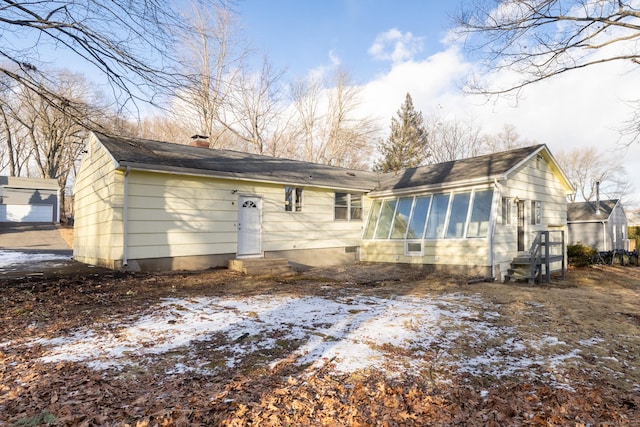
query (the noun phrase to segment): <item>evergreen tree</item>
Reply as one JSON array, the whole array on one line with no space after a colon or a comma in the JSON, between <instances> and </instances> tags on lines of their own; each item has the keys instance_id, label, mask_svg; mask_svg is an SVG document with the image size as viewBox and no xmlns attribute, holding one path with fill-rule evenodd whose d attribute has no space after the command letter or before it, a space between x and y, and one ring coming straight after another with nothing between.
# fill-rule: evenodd
<instances>
[{"instance_id":1,"label":"evergreen tree","mask_svg":"<svg viewBox=\"0 0 640 427\"><path fill-rule=\"evenodd\" d=\"M388 138L379 144L378 149L383 158L374 165L374 170L381 172L388 172L393 171L397 173L401 170L419 166L428 157L428 136L424 124L422 113L415 110L411 96L407 92L405 100L396 114L398 117L392 117L391 122L391 132Z\"/></svg>"}]
</instances>

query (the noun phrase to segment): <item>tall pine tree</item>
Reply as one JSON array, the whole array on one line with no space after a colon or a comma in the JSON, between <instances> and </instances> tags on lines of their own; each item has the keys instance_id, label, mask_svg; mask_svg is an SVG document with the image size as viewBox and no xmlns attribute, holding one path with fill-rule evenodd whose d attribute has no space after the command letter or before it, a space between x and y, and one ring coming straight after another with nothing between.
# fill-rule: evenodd
<instances>
[{"instance_id":1,"label":"tall pine tree","mask_svg":"<svg viewBox=\"0 0 640 427\"><path fill-rule=\"evenodd\" d=\"M407 92L405 100L397 112L397 117L392 117L391 122L391 132L388 138L379 144L378 149L383 158L374 164L374 170L382 172L393 172L397 173L401 170L418 166L424 162L428 155L428 136L424 124L422 113L415 110L411 96Z\"/></svg>"}]
</instances>

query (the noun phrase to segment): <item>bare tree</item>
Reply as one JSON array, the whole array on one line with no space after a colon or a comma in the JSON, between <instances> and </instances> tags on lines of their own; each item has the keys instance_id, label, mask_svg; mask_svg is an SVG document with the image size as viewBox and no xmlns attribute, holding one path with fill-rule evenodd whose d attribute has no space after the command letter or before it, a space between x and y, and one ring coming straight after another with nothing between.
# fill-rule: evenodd
<instances>
[{"instance_id":1,"label":"bare tree","mask_svg":"<svg viewBox=\"0 0 640 427\"><path fill-rule=\"evenodd\" d=\"M488 134L483 136L482 139L483 151L490 153L509 150L513 149L537 144L537 142L533 140L523 139L518 133L513 125L509 124L504 124L502 130L495 134Z\"/></svg>"},{"instance_id":2,"label":"bare tree","mask_svg":"<svg viewBox=\"0 0 640 427\"><path fill-rule=\"evenodd\" d=\"M121 108L131 108L137 99L154 103L159 101L163 94L172 94L182 84L182 75L172 52L176 52L175 46L181 33L191 33L190 22L183 19L179 9L180 3L155 0L100 1L94 0L55 1L21 2L5 1L0 4L0 29L4 41L0 46L0 56L4 61L4 65L0 65L0 73L40 96L52 105L60 109L64 107L68 114L75 113L76 105L50 89L44 65L54 63L61 56L76 59L94 68L111 86L113 96ZM79 116L82 117L82 106L78 104ZM216 1L199 0L204 3L212 4Z\"/></svg>"},{"instance_id":3,"label":"bare tree","mask_svg":"<svg viewBox=\"0 0 640 427\"><path fill-rule=\"evenodd\" d=\"M457 30L465 36L468 50L481 58L489 70L508 70L517 72L515 80L503 79L494 87L481 81L469 82L472 91L488 94L518 93L525 86L575 70L615 61L627 62L633 65L640 64L640 51L637 42L640 37L640 12L635 2L606 0L601 1L585 0L474 0L467 3L472 5L461 11L457 18ZM640 134L640 117L634 117L631 126L627 126L624 131L636 139Z\"/></svg>"},{"instance_id":4,"label":"bare tree","mask_svg":"<svg viewBox=\"0 0 640 427\"><path fill-rule=\"evenodd\" d=\"M248 54L248 49L242 46L237 39L238 26L232 11L223 5L218 5L213 8L193 0L191 13L187 14L194 24L194 33L183 35L183 50L180 55L184 70L189 76L181 92L176 113L192 127L188 132L193 133L210 136L209 140L212 147L220 146L228 129L222 124L224 111L232 103L230 98L232 91L242 89L239 79L242 62Z\"/></svg>"},{"instance_id":5,"label":"bare tree","mask_svg":"<svg viewBox=\"0 0 640 427\"><path fill-rule=\"evenodd\" d=\"M0 128L2 131L0 134L0 143L1 159L0 170L8 169L9 176L20 176L23 172L28 173L28 163L32 150L26 143L26 138L18 120L20 116L19 107L14 91L19 88L17 84L4 77L0 77L4 81L0 85Z\"/></svg>"},{"instance_id":6,"label":"bare tree","mask_svg":"<svg viewBox=\"0 0 640 427\"><path fill-rule=\"evenodd\" d=\"M522 79L504 88L497 89L493 92L511 91L565 72L611 61L627 61L636 63L640 62L640 52L633 41L640 37L640 11L629 1L558 0L517 0L485 1L479 0L472 3L472 7L461 12L457 21L459 31L468 34L479 34L478 38L468 40L469 46L482 56L492 68L516 70L522 73ZM618 44L625 49L608 49Z\"/></svg>"},{"instance_id":7,"label":"bare tree","mask_svg":"<svg viewBox=\"0 0 640 427\"><path fill-rule=\"evenodd\" d=\"M577 192L569 197L569 201L573 202L577 200L590 201L596 199L596 183L600 182L600 191L605 198L621 198L625 195L627 188L627 175L622 163L622 157L618 155L599 152L592 147L584 149L578 148L567 151L556 152L556 158Z\"/></svg>"},{"instance_id":8,"label":"bare tree","mask_svg":"<svg viewBox=\"0 0 640 427\"><path fill-rule=\"evenodd\" d=\"M429 141L430 156L427 160L431 163L438 163L476 156L480 154L483 150L483 140L480 127L476 126L473 118L467 118L465 121L457 118L446 118L440 115L435 114L428 117L425 122L425 126Z\"/></svg>"},{"instance_id":9,"label":"bare tree","mask_svg":"<svg viewBox=\"0 0 640 427\"><path fill-rule=\"evenodd\" d=\"M258 154L265 154L277 151L275 147L282 131L282 126L286 126L286 119L284 115L285 107L280 84L284 71L275 71L265 55L261 70L257 73L252 73L246 70L241 75L238 86L230 96L230 101L221 120L222 124L243 143L248 144L247 151L252 151Z\"/></svg>"},{"instance_id":10,"label":"bare tree","mask_svg":"<svg viewBox=\"0 0 640 427\"><path fill-rule=\"evenodd\" d=\"M75 104L73 115L68 114L63 110L55 107L45 98L23 87L17 92L15 101L18 106L14 113L15 123L12 131L21 133L30 146L31 159L39 174L43 178L52 178L57 180L63 190L66 186L70 175L74 170L75 163L83 147L82 141L86 136L86 130L80 123L85 122L78 116L79 110L78 105L85 105L84 117L103 115L97 107L99 95L94 93L94 98L89 99L92 93L89 82L80 75L65 71L49 72L49 80L55 79L56 85L52 88L58 97L70 100Z\"/></svg>"},{"instance_id":11,"label":"bare tree","mask_svg":"<svg viewBox=\"0 0 640 427\"><path fill-rule=\"evenodd\" d=\"M379 131L378 122L369 116L360 113L361 101L360 95L362 88L351 83L348 74L343 70L338 70L333 76L332 87L321 90L312 83L309 90L303 99L304 104L297 103L298 117L301 121L306 155L305 160L323 164L360 169L365 169L369 167L369 162L374 149L374 141ZM317 108L321 105L326 105L326 110L322 110L322 114L317 114Z\"/></svg>"},{"instance_id":12,"label":"bare tree","mask_svg":"<svg viewBox=\"0 0 640 427\"><path fill-rule=\"evenodd\" d=\"M321 120L320 109L319 105L324 88L322 82L319 78L311 77L306 80L300 80L292 85L292 99L297 119L297 126L294 128L302 145L303 153L301 158L308 161L312 161L316 150L315 147L319 124Z\"/></svg>"}]
</instances>

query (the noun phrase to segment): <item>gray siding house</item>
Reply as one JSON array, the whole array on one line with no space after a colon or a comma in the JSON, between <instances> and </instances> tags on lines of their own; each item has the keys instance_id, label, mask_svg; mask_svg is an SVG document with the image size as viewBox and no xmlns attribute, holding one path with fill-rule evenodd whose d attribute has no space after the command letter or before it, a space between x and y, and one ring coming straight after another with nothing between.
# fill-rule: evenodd
<instances>
[{"instance_id":1,"label":"gray siding house","mask_svg":"<svg viewBox=\"0 0 640 427\"><path fill-rule=\"evenodd\" d=\"M591 202L568 203L567 210L568 244L573 245L580 244L591 247L599 251L606 251L622 249L627 249L627 219L623 208L618 199Z\"/></svg>"},{"instance_id":2,"label":"gray siding house","mask_svg":"<svg viewBox=\"0 0 640 427\"><path fill-rule=\"evenodd\" d=\"M60 190L58 182L54 179L27 178L21 177L0 176L0 222L46 222L51 223L60 221Z\"/></svg>"}]
</instances>

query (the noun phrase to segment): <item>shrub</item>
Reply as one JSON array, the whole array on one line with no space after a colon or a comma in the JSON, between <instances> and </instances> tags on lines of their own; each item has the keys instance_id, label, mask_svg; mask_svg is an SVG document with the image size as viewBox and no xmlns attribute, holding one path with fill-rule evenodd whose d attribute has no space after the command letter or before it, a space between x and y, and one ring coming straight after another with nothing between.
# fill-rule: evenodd
<instances>
[{"instance_id":1,"label":"shrub","mask_svg":"<svg viewBox=\"0 0 640 427\"><path fill-rule=\"evenodd\" d=\"M568 245L567 250L568 264L578 267L582 267L591 265L596 254L596 251L591 247L580 244L574 245Z\"/></svg>"}]
</instances>

